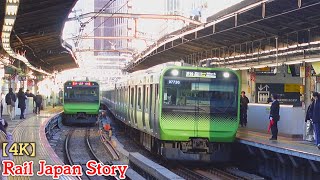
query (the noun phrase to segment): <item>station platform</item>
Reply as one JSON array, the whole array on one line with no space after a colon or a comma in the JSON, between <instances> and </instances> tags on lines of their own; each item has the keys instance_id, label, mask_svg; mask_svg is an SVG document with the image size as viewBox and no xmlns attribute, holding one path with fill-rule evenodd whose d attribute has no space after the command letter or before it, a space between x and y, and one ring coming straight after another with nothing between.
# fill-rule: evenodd
<instances>
[{"instance_id":1,"label":"station platform","mask_svg":"<svg viewBox=\"0 0 320 180\"><path fill-rule=\"evenodd\" d=\"M272 141L268 139L272 136L269 132L269 134L265 132L258 132L252 131L249 129L243 128L239 128L237 134L237 142L243 144L265 150L272 151L277 153L284 154L301 158L308 160L316 161L320 162L320 150L311 142L280 136L278 136L278 140L276 141ZM278 130L281 131L281 129Z\"/></svg>"},{"instance_id":2,"label":"station platform","mask_svg":"<svg viewBox=\"0 0 320 180\"><path fill-rule=\"evenodd\" d=\"M39 160L45 160L47 165L62 165L64 164L60 158L59 158L51 147L46 137L45 132L45 127L49 120L57 114L63 110L60 106L55 108L48 108L48 110L42 111L40 115L33 114L27 115L25 120L20 120L19 118L14 120L7 119L9 118L4 117L8 122L8 127L7 131L12 133L14 142L35 142L36 150L35 156L33 157L25 155L21 156L14 156L13 161L17 164L21 165L26 161L34 161L34 176L32 177L14 176L16 177L8 177L8 179L53 179L50 177L44 176L40 176L40 177L35 174L39 171ZM59 179L78 179L75 177L63 177L61 175Z\"/></svg>"}]
</instances>

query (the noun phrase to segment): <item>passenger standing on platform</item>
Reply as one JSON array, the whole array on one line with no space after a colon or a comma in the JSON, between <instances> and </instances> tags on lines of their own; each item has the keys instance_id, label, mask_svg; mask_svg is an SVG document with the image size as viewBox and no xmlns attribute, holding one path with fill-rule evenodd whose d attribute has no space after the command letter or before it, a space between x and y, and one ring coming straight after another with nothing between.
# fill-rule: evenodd
<instances>
[{"instance_id":1,"label":"passenger standing on platform","mask_svg":"<svg viewBox=\"0 0 320 180\"><path fill-rule=\"evenodd\" d=\"M311 141L315 140L314 139L314 129L311 117L311 109L314 99L312 95L311 100L311 104L308 106L305 119L306 127L306 140Z\"/></svg>"},{"instance_id":2,"label":"passenger standing on platform","mask_svg":"<svg viewBox=\"0 0 320 180\"><path fill-rule=\"evenodd\" d=\"M18 99L18 109L19 107L21 111L20 118L21 119L25 119L24 114L26 107L26 101L27 97L23 91L22 88L20 88L18 94L17 93Z\"/></svg>"},{"instance_id":3,"label":"passenger standing on platform","mask_svg":"<svg viewBox=\"0 0 320 180\"><path fill-rule=\"evenodd\" d=\"M246 91L242 91L241 93L240 104L240 123L241 127L245 126L246 128L247 122L247 114L249 99L246 97L245 92Z\"/></svg>"},{"instance_id":4,"label":"passenger standing on platform","mask_svg":"<svg viewBox=\"0 0 320 180\"><path fill-rule=\"evenodd\" d=\"M313 95L314 100L311 106L310 113L310 117L313 123L315 132L315 143L319 150L320 148L320 103L319 94L318 92L314 92Z\"/></svg>"},{"instance_id":5,"label":"passenger standing on platform","mask_svg":"<svg viewBox=\"0 0 320 180\"><path fill-rule=\"evenodd\" d=\"M16 99L16 95L13 93L13 89L11 88L9 88L9 93L5 96L5 100L7 105L7 110L11 120L14 119L15 116L14 111Z\"/></svg>"},{"instance_id":6,"label":"passenger standing on platform","mask_svg":"<svg viewBox=\"0 0 320 180\"><path fill-rule=\"evenodd\" d=\"M63 103L63 92L61 88L60 87L59 94L59 102L61 106Z\"/></svg>"},{"instance_id":7,"label":"passenger standing on platform","mask_svg":"<svg viewBox=\"0 0 320 180\"><path fill-rule=\"evenodd\" d=\"M34 97L34 94L30 93L30 92L27 88L25 95L28 97Z\"/></svg>"},{"instance_id":8,"label":"passenger standing on platform","mask_svg":"<svg viewBox=\"0 0 320 180\"><path fill-rule=\"evenodd\" d=\"M34 99L34 100L36 104L36 108L35 112L36 114L40 114L40 112L42 101L42 97L38 91L37 94Z\"/></svg>"},{"instance_id":9,"label":"passenger standing on platform","mask_svg":"<svg viewBox=\"0 0 320 180\"><path fill-rule=\"evenodd\" d=\"M0 101L1 99L0 104L1 102L0 106L1 110L0 108L1 112L0 111L1 114L1 119L3 116L3 109L4 105L3 107L3 102L5 98L3 93L1 91Z\"/></svg>"},{"instance_id":10,"label":"passenger standing on platform","mask_svg":"<svg viewBox=\"0 0 320 180\"><path fill-rule=\"evenodd\" d=\"M272 101L273 101L271 105L270 112L270 116L269 118L271 127L272 137L271 136L270 140L277 140L278 130L277 124L280 119L279 110L280 112L280 105L277 99L278 99L278 95L277 94L273 94L272 97Z\"/></svg>"}]
</instances>

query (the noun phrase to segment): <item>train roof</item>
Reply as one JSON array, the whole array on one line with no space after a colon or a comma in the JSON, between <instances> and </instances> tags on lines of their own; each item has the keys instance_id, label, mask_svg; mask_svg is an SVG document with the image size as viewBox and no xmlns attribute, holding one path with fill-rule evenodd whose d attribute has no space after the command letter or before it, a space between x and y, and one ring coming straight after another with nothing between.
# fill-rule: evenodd
<instances>
[{"instance_id":1,"label":"train roof","mask_svg":"<svg viewBox=\"0 0 320 180\"><path fill-rule=\"evenodd\" d=\"M117 87L121 87L130 84L146 84L151 83L149 84L155 83L159 83L161 74L163 73L163 71L169 68L186 69L195 69L193 70L200 69L212 69L207 67L183 66L171 65L169 66L164 66L147 70L144 70L132 73L119 80L115 83ZM217 69L221 70L226 69L228 68L212 68L213 69ZM110 89L114 89L114 87L110 87ZM234 71L230 69L229 69L227 70Z\"/></svg>"}]
</instances>

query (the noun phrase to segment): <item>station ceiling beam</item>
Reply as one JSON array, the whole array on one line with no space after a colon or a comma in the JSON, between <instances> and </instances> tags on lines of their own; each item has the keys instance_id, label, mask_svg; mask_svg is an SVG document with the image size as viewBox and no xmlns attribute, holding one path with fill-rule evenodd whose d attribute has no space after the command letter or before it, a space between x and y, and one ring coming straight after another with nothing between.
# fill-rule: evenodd
<instances>
[{"instance_id":1,"label":"station ceiling beam","mask_svg":"<svg viewBox=\"0 0 320 180\"><path fill-rule=\"evenodd\" d=\"M131 50L127 50L125 49L121 50L105 49L78 49L80 50L76 50L76 52L109 52L124 53L131 53L131 54L135 51Z\"/></svg>"},{"instance_id":2,"label":"station ceiling beam","mask_svg":"<svg viewBox=\"0 0 320 180\"><path fill-rule=\"evenodd\" d=\"M124 70L130 72L144 69L158 64L166 59L168 60L165 62L178 61L186 58L197 65L201 59L201 53L215 50L216 58L211 54L210 59L221 59L222 66L226 66L231 63L242 63L248 59L248 63L262 63L275 61L275 43L277 38L279 41L280 48L288 48L281 51L283 57L290 58L285 61L294 61L293 54L302 58L307 58L313 56L316 48L320 48L320 44L316 43L320 37L320 14L316 12L320 7L320 2L317 0L303 0L300 5L297 1L287 0L261 1L244 0L240 3L233 6L207 19L212 21L203 25L191 28L187 27L167 35L156 42L141 53L135 56L134 59ZM183 37L188 39L187 43L178 43L173 46L169 45ZM172 53L177 49L180 53ZM218 55L216 51L219 51Z\"/></svg>"},{"instance_id":3,"label":"station ceiling beam","mask_svg":"<svg viewBox=\"0 0 320 180\"><path fill-rule=\"evenodd\" d=\"M187 18L183 16L177 15L169 15L151 14L143 14L125 13L101 13L99 14L96 12L91 12L89 13L88 13L73 17L67 19L69 20L66 21L75 21L79 19L88 18L90 18L98 14L98 18L99 17L112 18L122 18L141 19L154 19L173 20L179 20L185 22L186 22L197 25L201 25L202 23L198 21Z\"/></svg>"},{"instance_id":4,"label":"station ceiling beam","mask_svg":"<svg viewBox=\"0 0 320 180\"><path fill-rule=\"evenodd\" d=\"M111 40L132 40L136 39L145 40L152 40L149 38L143 37L127 36L79 36L81 37L76 37L68 38L65 40L72 39L96 39Z\"/></svg>"}]
</instances>

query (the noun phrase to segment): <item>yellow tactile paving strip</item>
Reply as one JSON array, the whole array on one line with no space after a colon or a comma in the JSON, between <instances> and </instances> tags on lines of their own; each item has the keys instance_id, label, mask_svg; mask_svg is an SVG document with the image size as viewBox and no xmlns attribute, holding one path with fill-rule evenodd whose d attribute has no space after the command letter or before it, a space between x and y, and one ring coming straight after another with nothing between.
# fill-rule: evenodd
<instances>
[{"instance_id":1,"label":"yellow tactile paving strip","mask_svg":"<svg viewBox=\"0 0 320 180\"><path fill-rule=\"evenodd\" d=\"M28 118L20 123L18 125L13 131L13 137L15 142L36 142L36 157L24 156L15 156L14 159L15 164L21 164L26 161L34 161L34 171L33 171L35 175L32 177L17 177L19 176L11 177L7 178L10 179L20 180L33 179L52 179L52 177L41 176L41 177L36 176L36 173L39 169L39 160L46 160L47 164L54 165L62 165L63 163L55 153L51 147L45 136L45 126L49 120L57 114L62 111L62 108L56 107L55 109L51 109L47 111L43 111L40 116L32 116ZM60 177L60 179L70 179L72 178L66 177Z\"/></svg>"}]
</instances>

